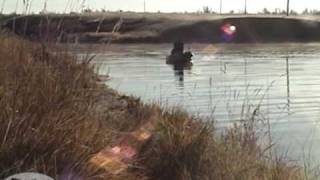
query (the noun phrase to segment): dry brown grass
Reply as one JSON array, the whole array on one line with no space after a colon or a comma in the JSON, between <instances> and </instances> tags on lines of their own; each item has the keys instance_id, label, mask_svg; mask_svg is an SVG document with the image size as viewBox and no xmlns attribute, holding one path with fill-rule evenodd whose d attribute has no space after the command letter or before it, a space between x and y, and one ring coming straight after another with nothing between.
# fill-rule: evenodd
<instances>
[{"instance_id":1,"label":"dry brown grass","mask_svg":"<svg viewBox=\"0 0 320 180\"><path fill-rule=\"evenodd\" d=\"M125 119L128 114L109 117L102 114L101 98L108 95L120 101L121 97L112 91L107 91L105 87L97 84L97 78L87 62L77 62L75 58L67 54L61 53L49 54L43 46L37 45L5 35L1 35L0 42L0 106L1 110L0 117L1 128L0 133L0 165L1 179L16 172L36 171L48 174L55 178L62 174L69 174L86 178L95 176L97 172L88 169L87 161L92 155L110 144L117 136L111 129L115 131L130 129L128 124L111 125L107 123L115 124L114 118ZM121 103L116 111L124 111ZM110 102L105 102L105 107L111 108ZM132 117L132 124L136 123Z\"/></svg>"},{"instance_id":2,"label":"dry brown grass","mask_svg":"<svg viewBox=\"0 0 320 180\"><path fill-rule=\"evenodd\" d=\"M139 100L120 95L104 86L98 84L96 75L88 62L84 61L80 62L74 57L64 53L48 53L45 47L24 41L3 33L0 37L0 124L0 179L17 172L36 171L58 178L68 175L84 179L112 179L107 173L100 170L90 168L87 161L96 153L105 147L114 144L120 136L135 129L148 120L155 113L160 114L152 139L144 145L132 166L128 171L113 179L151 179L204 180L208 179L221 180L285 180L289 179L296 180L303 179L301 169L288 163L280 158L268 159L265 153L257 144L257 137L251 121L237 125L220 136L215 131L212 124L204 123L180 110L174 109L170 112L161 110L156 106L143 105Z\"/></svg>"},{"instance_id":3,"label":"dry brown grass","mask_svg":"<svg viewBox=\"0 0 320 180\"><path fill-rule=\"evenodd\" d=\"M154 134L154 138L146 145L140 155L140 163L145 166L147 175L153 179L166 180L166 179L189 180L207 180L211 179L218 180L303 180L303 176L302 169L298 166L289 163L287 159L275 158L270 159L268 151L267 152L258 145L258 136L255 132L253 120L241 123L229 129L220 135L216 133L212 124L204 123L182 111L177 109L170 112L163 112L163 117L160 121Z\"/></svg>"},{"instance_id":4,"label":"dry brown grass","mask_svg":"<svg viewBox=\"0 0 320 180\"><path fill-rule=\"evenodd\" d=\"M105 145L104 138L109 133L104 133L100 127L99 119L95 114L94 106L99 90L91 69L84 63L77 64L74 60L65 54L61 54L49 55L42 47L7 36L1 36L0 43L0 65L1 69L0 74L0 106L1 110L0 117L1 124L0 135L1 139L0 154L0 165L1 177L17 172L26 171L38 171L49 174L55 177L56 173L60 172L73 173L78 175L85 170L85 164L90 155L96 152Z\"/></svg>"}]
</instances>

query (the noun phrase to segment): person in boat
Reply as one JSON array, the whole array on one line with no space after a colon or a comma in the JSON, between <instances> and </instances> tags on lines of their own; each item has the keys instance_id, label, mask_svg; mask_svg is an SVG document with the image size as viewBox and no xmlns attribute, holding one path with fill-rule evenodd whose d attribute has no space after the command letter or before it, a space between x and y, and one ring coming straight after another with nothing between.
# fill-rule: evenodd
<instances>
[{"instance_id":1,"label":"person in boat","mask_svg":"<svg viewBox=\"0 0 320 180\"><path fill-rule=\"evenodd\" d=\"M174 43L174 46L171 52L171 55L174 56L182 56L184 52L184 43L180 41L178 41Z\"/></svg>"},{"instance_id":2,"label":"person in boat","mask_svg":"<svg viewBox=\"0 0 320 180\"><path fill-rule=\"evenodd\" d=\"M166 59L171 63L183 63L190 62L193 55L190 51L186 52L184 52L184 43L180 41L178 41L174 43L174 46L172 50L171 51L171 55Z\"/></svg>"}]
</instances>

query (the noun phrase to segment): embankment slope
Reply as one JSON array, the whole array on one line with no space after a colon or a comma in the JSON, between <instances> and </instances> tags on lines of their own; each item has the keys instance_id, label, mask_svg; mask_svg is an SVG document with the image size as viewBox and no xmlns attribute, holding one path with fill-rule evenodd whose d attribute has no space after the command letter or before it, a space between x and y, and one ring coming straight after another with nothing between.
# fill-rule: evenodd
<instances>
[{"instance_id":1,"label":"embankment slope","mask_svg":"<svg viewBox=\"0 0 320 180\"><path fill-rule=\"evenodd\" d=\"M265 16L238 16L240 17L202 16L204 17L194 15L164 16L148 14L149 15L110 15L69 15L65 16L59 15L51 15L47 16L41 15L21 16L7 20L3 23L3 27L9 29L19 35L35 40L48 40L64 42L97 43L104 43L108 42L121 43L167 43L177 40L181 40L192 43L221 43L225 42L221 28L225 24L231 24L237 27L236 33L233 39L228 42L243 43L276 42L311 42L320 41L320 22L316 19L295 17Z\"/></svg>"}]
</instances>

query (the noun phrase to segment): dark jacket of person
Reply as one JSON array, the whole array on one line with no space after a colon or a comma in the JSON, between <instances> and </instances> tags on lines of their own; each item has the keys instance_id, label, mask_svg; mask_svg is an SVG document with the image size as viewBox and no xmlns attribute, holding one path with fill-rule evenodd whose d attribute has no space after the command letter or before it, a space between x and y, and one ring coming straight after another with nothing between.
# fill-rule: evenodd
<instances>
[{"instance_id":1,"label":"dark jacket of person","mask_svg":"<svg viewBox=\"0 0 320 180\"><path fill-rule=\"evenodd\" d=\"M180 42L176 42L175 41L174 46L171 52L171 55L182 55L184 52L184 43Z\"/></svg>"}]
</instances>

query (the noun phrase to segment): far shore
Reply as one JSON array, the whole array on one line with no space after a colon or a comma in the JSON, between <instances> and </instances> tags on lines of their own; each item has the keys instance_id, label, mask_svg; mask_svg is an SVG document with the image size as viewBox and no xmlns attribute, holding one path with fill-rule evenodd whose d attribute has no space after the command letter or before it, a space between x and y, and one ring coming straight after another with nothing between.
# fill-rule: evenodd
<instances>
[{"instance_id":1,"label":"far shore","mask_svg":"<svg viewBox=\"0 0 320 180\"><path fill-rule=\"evenodd\" d=\"M254 43L277 42L320 42L320 21L318 16L302 16L258 15L230 15L196 14L179 14L173 13L169 14L155 13L125 13L102 13L82 14L60 15L43 15L13 16L10 18L3 18L2 27L14 32L19 35L32 40L51 41L67 43L170 43L179 40L189 43ZM226 24L233 24L237 29L233 38L226 41L223 37L223 33L221 27Z\"/></svg>"}]
</instances>

